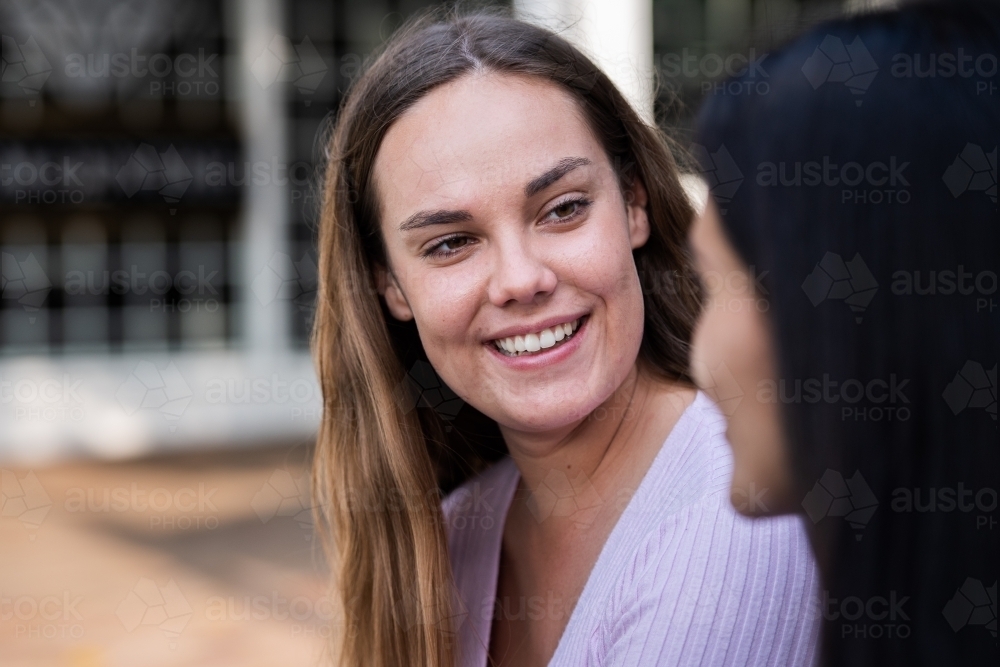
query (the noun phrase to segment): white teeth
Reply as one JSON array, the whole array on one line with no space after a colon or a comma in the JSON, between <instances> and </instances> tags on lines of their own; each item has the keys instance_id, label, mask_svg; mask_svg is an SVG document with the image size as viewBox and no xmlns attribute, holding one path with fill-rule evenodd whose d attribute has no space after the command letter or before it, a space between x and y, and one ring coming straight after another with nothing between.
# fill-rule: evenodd
<instances>
[{"instance_id":1,"label":"white teeth","mask_svg":"<svg viewBox=\"0 0 1000 667\"><path fill-rule=\"evenodd\" d=\"M493 340L496 347L512 356L518 356L525 353L532 353L553 347L558 343L572 336L579 327L582 320L579 319L565 323L533 333Z\"/></svg>"},{"instance_id":2,"label":"white teeth","mask_svg":"<svg viewBox=\"0 0 1000 667\"><path fill-rule=\"evenodd\" d=\"M540 341L540 347L543 349L549 348L554 346L556 341L553 331L550 329L543 329L540 333L539 337Z\"/></svg>"}]
</instances>

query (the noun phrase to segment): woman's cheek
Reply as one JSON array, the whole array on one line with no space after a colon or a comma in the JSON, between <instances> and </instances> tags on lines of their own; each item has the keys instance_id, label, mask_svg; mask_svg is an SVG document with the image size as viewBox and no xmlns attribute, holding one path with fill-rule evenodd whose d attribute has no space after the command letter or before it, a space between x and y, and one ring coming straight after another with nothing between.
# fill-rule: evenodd
<instances>
[{"instance_id":1,"label":"woman's cheek","mask_svg":"<svg viewBox=\"0 0 1000 667\"><path fill-rule=\"evenodd\" d=\"M453 266L441 269L431 269L423 281L422 291L426 297L435 304L440 301L453 301L460 298L463 284L467 284L467 278L463 280L464 272Z\"/></svg>"},{"instance_id":2,"label":"woman's cheek","mask_svg":"<svg viewBox=\"0 0 1000 667\"><path fill-rule=\"evenodd\" d=\"M465 331L471 323L481 299L477 293L481 280L476 273L459 266L454 266L441 269L433 269L421 280L414 301L419 309L418 324L422 321L430 328L437 330L453 331L460 327L461 331Z\"/></svg>"},{"instance_id":3,"label":"woman's cheek","mask_svg":"<svg viewBox=\"0 0 1000 667\"><path fill-rule=\"evenodd\" d=\"M560 277L567 276L574 286L589 293L607 296L624 293L636 288L636 269L630 252L622 253L608 252L608 248L615 248L621 245L621 238L607 238L607 234L592 234L575 239L560 258L563 265Z\"/></svg>"}]
</instances>

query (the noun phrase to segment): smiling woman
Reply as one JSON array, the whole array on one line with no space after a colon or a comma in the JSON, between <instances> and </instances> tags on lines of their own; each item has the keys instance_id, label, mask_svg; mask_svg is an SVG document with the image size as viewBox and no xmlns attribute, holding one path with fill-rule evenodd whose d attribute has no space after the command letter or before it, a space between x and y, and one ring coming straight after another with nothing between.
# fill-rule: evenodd
<instances>
[{"instance_id":1,"label":"smiling woman","mask_svg":"<svg viewBox=\"0 0 1000 667\"><path fill-rule=\"evenodd\" d=\"M320 286L313 343L326 405L314 466L317 509L331 555L343 622L333 628L336 665L400 665L809 664L818 620L806 613L816 574L799 518L743 520L730 505L731 458L720 413L687 377L689 341L701 298L683 241L693 216L664 136L642 122L606 76L565 40L542 29L496 15L428 16L399 31L350 91L331 139L320 233ZM480 433L444 425L434 410L410 410L400 394L414 349L458 397L501 435L507 454L488 468ZM460 485L440 504L437 490Z\"/></svg>"}]
</instances>

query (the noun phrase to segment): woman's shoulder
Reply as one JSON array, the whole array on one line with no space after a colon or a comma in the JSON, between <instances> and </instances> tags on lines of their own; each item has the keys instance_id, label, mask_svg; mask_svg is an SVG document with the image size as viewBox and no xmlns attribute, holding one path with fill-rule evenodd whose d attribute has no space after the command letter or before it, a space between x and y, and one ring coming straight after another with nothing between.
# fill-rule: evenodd
<instances>
[{"instance_id":1,"label":"woman's shoulder","mask_svg":"<svg viewBox=\"0 0 1000 667\"><path fill-rule=\"evenodd\" d=\"M587 652L601 664L642 664L642 656L657 653L666 664L762 665L811 665L814 660L819 631L818 602L819 575L801 517L795 515L751 519L738 515L726 500L693 506L657 526L620 574L612 593L604 603L602 618L588 640ZM687 638L677 643L676 636Z\"/></svg>"},{"instance_id":2,"label":"woman's shoulder","mask_svg":"<svg viewBox=\"0 0 1000 667\"><path fill-rule=\"evenodd\" d=\"M642 664L642 655L657 654L668 664L755 665L812 665L815 657L819 629L818 602L819 574L801 515L748 518L737 513L726 494L712 494L664 519L649 533L619 573L603 606L602 618L588 642L588 652L602 664ZM677 636L687 637L684 642L674 641Z\"/></svg>"}]
</instances>

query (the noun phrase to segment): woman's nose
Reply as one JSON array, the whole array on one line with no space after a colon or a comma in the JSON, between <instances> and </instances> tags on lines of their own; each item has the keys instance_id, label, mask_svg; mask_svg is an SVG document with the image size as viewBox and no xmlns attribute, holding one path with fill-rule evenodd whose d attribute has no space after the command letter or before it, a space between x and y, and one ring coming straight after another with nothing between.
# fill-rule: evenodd
<instances>
[{"instance_id":1,"label":"woman's nose","mask_svg":"<svg viewBox=\"0 0 1000 667\"><path fill-rule=\"evenodd\" d=\"M494 306L501 307L513 302L520 303L533 303L540 297L547 296L553 292L558 281L555 273L531 245L530 240L520 237L501 240L496 246L498 257L489 284L489 299Z\"/></svg>"}]
</instances>

